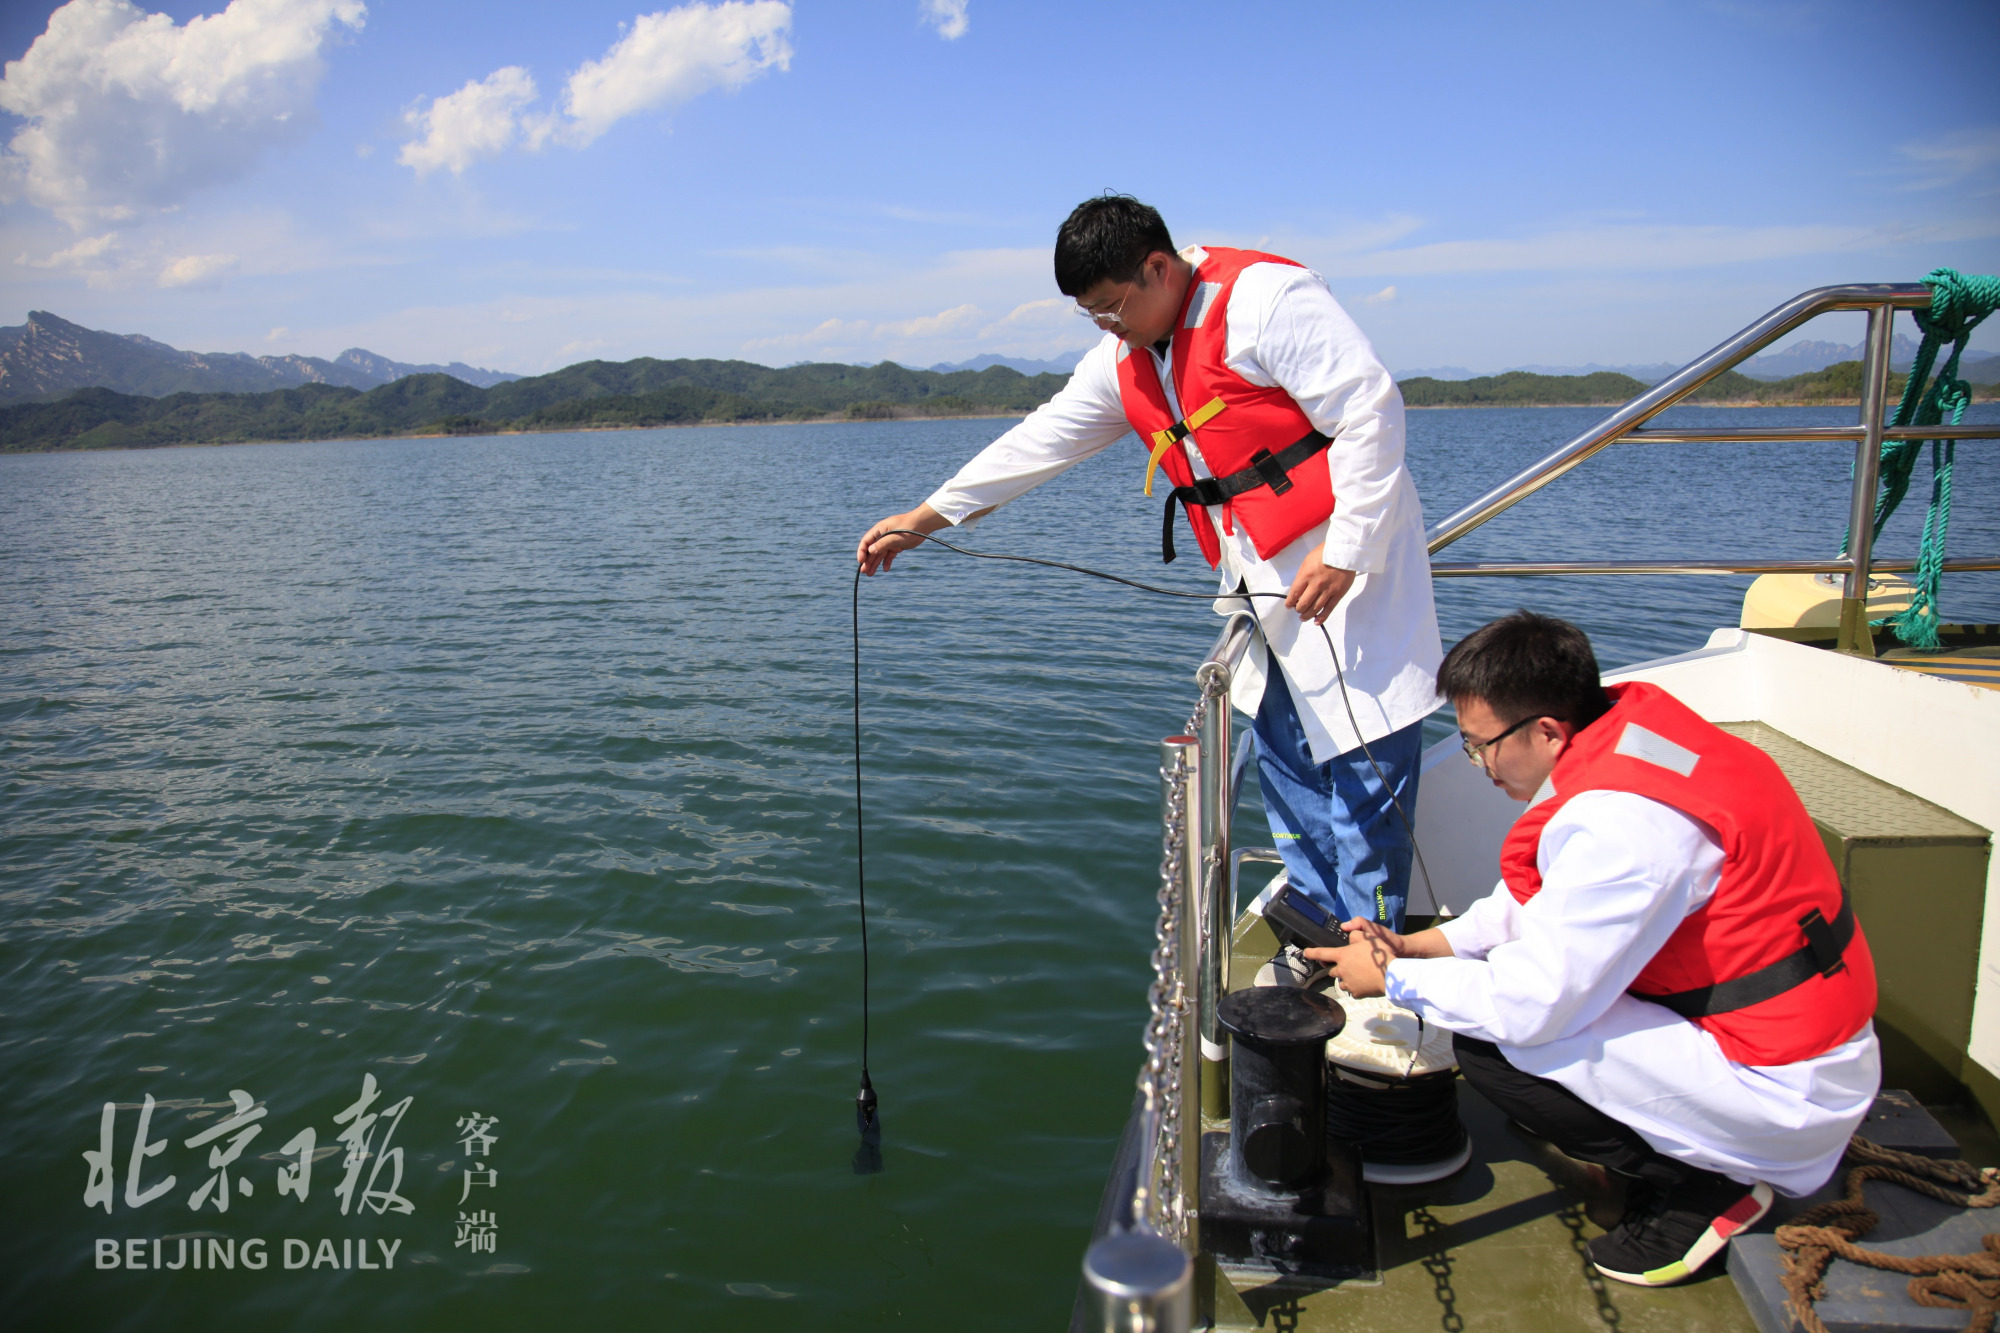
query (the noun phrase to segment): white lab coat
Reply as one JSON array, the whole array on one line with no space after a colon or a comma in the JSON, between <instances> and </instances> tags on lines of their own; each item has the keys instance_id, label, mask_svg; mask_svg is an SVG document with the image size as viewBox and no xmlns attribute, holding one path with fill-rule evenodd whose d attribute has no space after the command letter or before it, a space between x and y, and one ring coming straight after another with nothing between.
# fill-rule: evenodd
<instances>
[{"instance_id":1,"label":"white lab coat","mask_svg":"<svg viewBox=\"0 0 2000 1333\"><path fill-rule=\"evenodd\" d=\"M1308 551L1323 544L1326 565L1358 571L1354 586L1327 621L1359 732L1350 724L1325 636L1274 598L1249 599L1291 690L1317 763L1420 721L1440 704L1433 683L1441 652L1419 501L1404 464L1404 418L1400 394L1371 347L1317 274L1301 267L1264 263L1242 270L1227 312L1226 365L1252 384L1282 387L1332 443L1327 452L1336 507L1332 517L1265 561L1242 531L1225 533L1218 514L1209 514L1222 545L1221 592L1287 590ZM967 529L976 511L1004 504L1128 436L1117 384L1118 337L1106 334L1055 397L972 459L928 500L934 510ZM1254 716L1264 689L1267 665L1261 644L1236 675L1231 697L1239 709ZM1135 443L1127 459L1135 502L1158 506L1139 497L1148 451ZM1170 342L1167 354L1152 354L1175 412ZM1195 446L1199 431L1182 444L1197 476L1210 476ZM1244 602L1220 598L1217 611L1240 609ZM1181 253L1197 265L1205 255L1196 247Z\"/></svg>"},{"instance_id":2,"label":"white lab coat","mask_svg":"<svg viewBox=\"0 0 2000 1333\"><path fill-rule=\"evenodd\" d=\"M1725 857L1707 826L1671 807L1631 793L1592 790L1575 796L1546 824L1537 852L1544 887L1523 906L1503 884L1441 928L1456 957L1445 959L1399 959L1388 966L1388 997L1441 1027L1493 1042L1517 1069L1553 1080L1638 1133L1661 1154L1747 1183L1760 1180L1789 1195L1808 1194L1829 1179L1878 1090L1881 1063L1872 1024L1824 1055L1782 1066L1748 1066L1731 1061L1700 1026L1625 990L1684 919L1709 901Z\"/></svg>"}]
</instances>

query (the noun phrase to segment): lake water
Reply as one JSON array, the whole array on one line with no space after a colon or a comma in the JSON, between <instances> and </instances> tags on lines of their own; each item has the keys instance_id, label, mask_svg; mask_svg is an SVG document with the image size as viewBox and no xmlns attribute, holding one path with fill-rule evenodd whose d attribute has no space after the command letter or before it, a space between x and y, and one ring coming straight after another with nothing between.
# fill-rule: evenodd
<instances>
[{"instance_id":1,"label":"lake water","mask_svg":"<svg viewBox=\"0 0 2000 1333\"><path fill-rule=\"evenodd\" d=\"M1156 742L1187 714L1193 666L1216 630L1207 612L1055 573L921 552L862 589L875 1043L887 1171L851 1174L858 1023L848 639L851 545L868 520L911 505L1005 423L951 421L336 443L0 458L0 930L3 934L0 1305L16 1328L175 1330L220 1326L536 1329L562 1327L1059 1328L1136 1068L1157 841ZM1850 451L1832 445L1613 450L1454 548L1453 557L1816 556L1840 546ZM1690 648L1735 617L1746 578L1441 581L1446 640L1522 603L1579 619L1611 665ZM1136 445L1084 466L987 522L973 541L1199 589L1199 561L1157 565L1157 507L1140 499ZM1412 412L1410 462L1434 519L1590 423L1594 410ZM1953 550L2000 551L2000 459L1989 444L1961 448ZM2000 621L2000 575L1949 577L1948 617ZM1707 410L1680 417L1794 425L1851 420L1851 410ZM402 1152L344 1194L343 1132ZM1881 550L1913 549L1928 465ZM236 1267L155 1271L153 1238L170 1264L187 1241ZM304 1190L278 1191L311 1129L316 1160ZM188 1146L233 1117L238 1088L266 1112ZM146 1097L155 1154L133 1156Z\"/></svg>"}]
</instances>

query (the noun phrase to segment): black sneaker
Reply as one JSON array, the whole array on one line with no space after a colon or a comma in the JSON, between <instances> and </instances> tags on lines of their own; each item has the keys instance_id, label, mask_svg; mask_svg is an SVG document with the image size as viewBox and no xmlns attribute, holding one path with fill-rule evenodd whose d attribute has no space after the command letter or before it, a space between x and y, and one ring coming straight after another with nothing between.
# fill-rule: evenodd
<instances>
[{"instance_id":1,"label":"black sneaker","mask_svg":"<svg viewBox=\"0 0 2000 1333\"><path fill-rule=\"evenodd\" d=\"M1670 1190L1640 1192L1617 1227L1587 1243L1590 1260L1602 1275L1630 1284L1653 1287L1670 1285L1689 1279L1725 1247L1730 1238L1757 1222L1773 1204L1773 1193L1766 1183L1745 1186L1716 1173L1696 1172Z\"/></svg>"}]
</instances>

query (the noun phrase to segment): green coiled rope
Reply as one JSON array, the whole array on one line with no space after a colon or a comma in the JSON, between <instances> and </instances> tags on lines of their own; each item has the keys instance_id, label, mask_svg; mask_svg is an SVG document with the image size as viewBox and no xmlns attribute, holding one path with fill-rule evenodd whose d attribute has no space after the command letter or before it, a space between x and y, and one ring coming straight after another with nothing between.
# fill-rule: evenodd
<instances>
[{"instance_id":1,"label":"green coiled rope","mask_svg":"<svg viewBox=\"0 0 2000 1333\"><path fill-rule=\"evenodd\" d=\"M1946 267L1928 273L1922 281L1933 290L1930 310L1911 312L1924 335L1890 426L1942 424L1948 411L1951 425L1959 424L1971 399L1970 386L1959 377L1959 364L1972 330L2000 306L2000 276L1966 276ZM1931 440L1932 488L1919 548L1910 604L1905 610L1874 624L1892 629L1902 644L1932 651L1940 647L1938 598L1951 506L1955 440ZM1885 440L1880 453L1880 490L1876 498L1872 528L1877 538L1907 493L1924 440ZM1952 351L1934 379L1930 375L1941 347L1949 341Z\"/></svg>"}]
</instances>

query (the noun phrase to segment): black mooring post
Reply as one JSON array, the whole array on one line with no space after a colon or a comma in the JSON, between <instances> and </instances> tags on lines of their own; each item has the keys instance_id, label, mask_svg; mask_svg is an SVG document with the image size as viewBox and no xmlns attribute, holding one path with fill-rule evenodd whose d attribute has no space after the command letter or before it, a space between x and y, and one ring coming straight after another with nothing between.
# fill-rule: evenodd
<instances>
[{"instance_id":1,"label":"black mooring post","mask_svg":"<svg viewBox=\"0 0 2000 1333\"><path fill-rule=\"evenodd\" d=\"M1248 1173L1278 1190L1299 1186L1316 1177L1324 1162L1324 1045L1344 1027L1345 1013L1336 1003L1316 993L1283 985L1246 988L1226 997L1218 1008L1219 1023L1234 1037L1231 1098L1231 1147Z\"/></svg>"}]
</instances>

